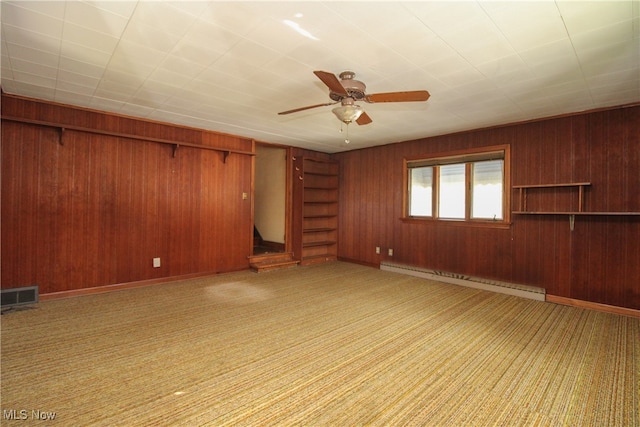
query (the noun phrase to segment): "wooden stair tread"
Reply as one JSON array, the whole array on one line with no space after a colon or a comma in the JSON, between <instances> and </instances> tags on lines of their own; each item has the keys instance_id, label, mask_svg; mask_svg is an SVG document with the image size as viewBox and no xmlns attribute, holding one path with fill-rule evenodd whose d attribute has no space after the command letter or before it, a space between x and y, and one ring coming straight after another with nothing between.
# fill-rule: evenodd
<instances>
[{"instance_id":1,"label":"wooden stair tread","mask_svg":"<svg viewBox=\"0 0 640 427\"><path fill-rule=\"evenodd\" d=\"M293 267L299 264L299 260L294 260L291 253L275 253L271 254L266 254L249 257L250 261L250 268L256 272L260 272Z\"/></svg>"}]
</instances>

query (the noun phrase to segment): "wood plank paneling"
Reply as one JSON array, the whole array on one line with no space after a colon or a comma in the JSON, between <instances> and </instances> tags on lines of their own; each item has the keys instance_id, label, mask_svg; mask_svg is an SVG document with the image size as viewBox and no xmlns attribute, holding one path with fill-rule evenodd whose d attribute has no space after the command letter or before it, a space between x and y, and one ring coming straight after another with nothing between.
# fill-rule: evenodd
<instances>
[{"instance_id":1,"label":"wood plank paneling","mask_svg":"<svg viewBox=\"0 0 640 427\"><path fill-rule=\"evenodd\" d=\"M335 154L341 164L339 257L365 263L376 263L387 260L446 271L544 287L552 295L636 309L640 308L640 243L640 216L612 217L576 216L574 232L570 230L568 216L541 216L513 215L511 229L485 229L429 223L404 223L398 219L402 216L402 158L500 144L511 144L511 178L514 185L586 181L592 183L585 195L586 210L640 212L640 136L637 125L640 121L640 107L634 106L431 138ZM540 190L530 196L530 205L549 210L577 209L577 191L569 189ZM382 255L375 255L374 246L382 246ZM387 256L387 248L394 248L394 257Z\"/></svg>"},{"instance_id":2,"label":"wood plank paneling","mask_svg":"<svg viewBox=\"0 0 640 427\"><path fill-rule=\"evenodd\" d=\"M248 268L252 234L250 197L243 201L242 192L251 193L251 156L231 153L225 160L222 152L180 146L175 155L171 145L69 129L65 130L61 141L59 128L2 120L2 288L38 284L42 294L177 276L238 270ZM127 118L114 115L3 95L3 115L84 127L94 129L251 152L252 141L238 137ZM152 268L153 257L161 257L161 268Z\"/></svg>"}]
</instances>

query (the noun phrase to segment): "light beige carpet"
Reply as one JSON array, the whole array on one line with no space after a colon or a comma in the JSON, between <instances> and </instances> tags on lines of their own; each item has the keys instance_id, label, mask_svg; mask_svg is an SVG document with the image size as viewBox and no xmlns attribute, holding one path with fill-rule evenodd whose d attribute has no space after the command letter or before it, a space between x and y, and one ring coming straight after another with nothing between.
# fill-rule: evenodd
<instances>
[{"instance_id":1,"label":"light beige carpet","mask_svg":"<svg viewBox=\"0 0 640 427\"><path fill-rule=\"evenodd\" d=\"M40 303L35 308L2 315L1 391L2 425L30 425L39 412L56 414L46 425L122 425L278 425L567 426L639 426L640 320L449 285L352 264L337 262L259 274L243 272ZM25 422L6 419L27 413Z\"/></svg>"}]
</instances>

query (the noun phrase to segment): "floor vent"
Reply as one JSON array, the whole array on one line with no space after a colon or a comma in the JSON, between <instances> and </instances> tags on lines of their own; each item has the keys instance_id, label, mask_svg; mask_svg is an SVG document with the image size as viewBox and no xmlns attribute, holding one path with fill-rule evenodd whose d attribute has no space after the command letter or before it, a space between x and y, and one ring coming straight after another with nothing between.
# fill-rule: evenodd
<instances>
[{"instance_id":1,"label":"floor vent","mask_svg":"<svg viewBox=\"0 0 640 427\"><path fill-rule=\"evenodd\" d=\"M545 289L537 287L516 284L480 278L459 274L445 272L441 271L425 269L417 267L386 262L380 264L380 270L389 271L433 280L468 287L506 294L541 301L545 301Z\"/></svg>"},{"instance_id":2,"label":"floor vent","mask_svg":"<svg viewBox=\"0 0 640 427\"><path fill-rule=\"evenodd\" d=\"M11 307L30 304L34 304L38 302L38 285L32 286L8 289L1 289L1 307Z\"/></svg>"}]
</instances>

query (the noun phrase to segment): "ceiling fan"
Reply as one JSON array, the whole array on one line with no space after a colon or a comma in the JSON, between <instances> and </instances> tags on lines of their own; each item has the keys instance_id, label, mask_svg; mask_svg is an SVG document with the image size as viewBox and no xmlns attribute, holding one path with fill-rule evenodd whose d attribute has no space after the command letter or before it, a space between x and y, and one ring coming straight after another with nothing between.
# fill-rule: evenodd
<instances>
[{"instance_id":1,"label":"ceiling fan","mask_svg":"<svg viewBox=\"0 0 640 427\"><path fill-rule=\"evenodd\" d=\"M354 121L359 125L366 125L373 121L359 105L355 104L356 101L363 101L368 103L391 102L412 102L427 101L430 96L429 92L425 90L397 92L391 92L371 94L366 94L366 88L365 84L358 80L354 79L355 73L351 71L345 71L339 74L339 79L335 74L324 71L314 71L314 73L330 90L329 96L334 102L318 104L294 109L277 113L280 115L284 115L314 108L333 105L340 103L341 105L331 110L337 117L337 118L348 125Z\"/></svg>"}]
</instances>

